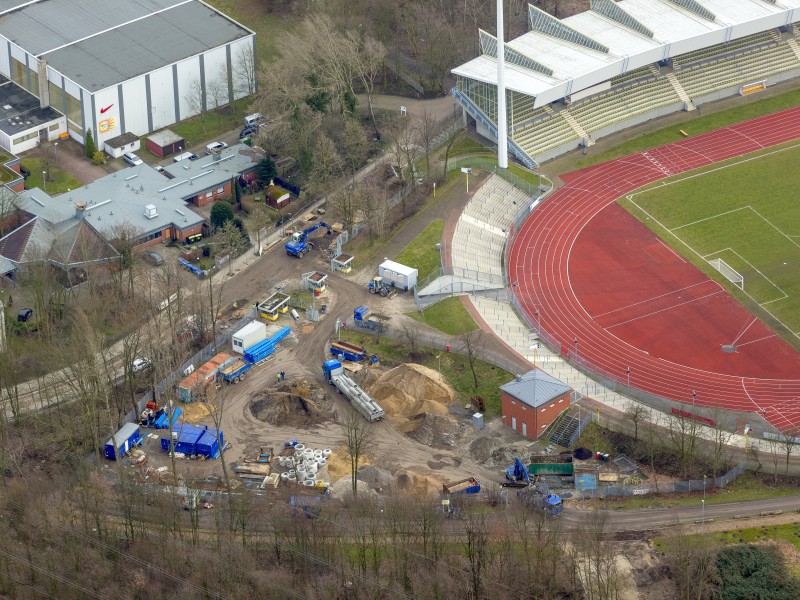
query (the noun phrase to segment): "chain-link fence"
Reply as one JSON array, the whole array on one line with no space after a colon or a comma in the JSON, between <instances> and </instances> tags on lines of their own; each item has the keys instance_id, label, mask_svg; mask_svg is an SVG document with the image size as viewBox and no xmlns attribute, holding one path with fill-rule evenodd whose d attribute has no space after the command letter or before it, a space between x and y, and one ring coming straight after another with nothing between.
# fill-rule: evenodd
<instances>
[{"instance_id":1,"label":"chain-link fence","mask_svg":"<svg viewBox=\"0 0 800 600\"><path fill-rule=\"evenodd\" d=\"M660 482L653 480L646 483L635 485L616 485L602 486L585 489L576 489L575 497L583 499L628 496L646 495L656 493L660 494L690 492L699 492L716 488L724 488L745 471L745 466L740 464L721 476L714 478L710 477L698 480L693 480L673 482Z\"/></svg>"}]
</instances>

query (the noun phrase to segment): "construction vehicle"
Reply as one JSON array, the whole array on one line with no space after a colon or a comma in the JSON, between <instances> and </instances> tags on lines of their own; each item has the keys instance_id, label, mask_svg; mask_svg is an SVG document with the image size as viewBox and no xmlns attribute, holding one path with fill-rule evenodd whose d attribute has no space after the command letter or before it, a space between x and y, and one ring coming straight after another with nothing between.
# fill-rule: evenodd
<instances>
[{"instance_id":1,"label":"construction vehicle","mask_svg":"<svg viewBox=\"0 0 800 600\"><path fill-rule=\"evenodd\" d=\"M308 240L309 235L320 228L324 228L328 231L326 235L331 235L332 231L330 226L322 221L300 232L295 232L292 236L291 240L285 244L287 255L301 258L314 247L314 243Z\"/></svg>"},{"instance_id":2,"label":"construction vehicle","mask_svg":"<svg viewBox=\"0 0 800 600\"><path fill-rule=\"evenodd\" d=\"M348 376L346 375L340 362L334 358L325 362L322 367L323 373L327 381L347 397L353 407L364 417L370 422L374 422L380 420L385 414L384 410L363 390Z\"/></svg>"},{"instance_id":3,"label":"construction vehicle","mask_svg":"<svg viewBox=\"0 0 800 600\"><path fill-rule=\"evenodd\" d=\"M236 359L236 360L219 371L220 377L227 383L231 383L235 384L244 379L247 371L252 367L253 363L247 361L243 359Z\"/></svg>"},{"instance_id":4,"label":"construction vehicle","mask_svg":"<svg viewBox=\"0 0 800 600\"><path fill-rule=\"evenodd\" d=\"M366 350L361 346L348 342L336 341L331 343L330 352L333 356L355 362L358 362L362 360L366 357Z\"/></svg>"},{"instance_id":5,"label":"construction vehicle","mask_svg":"<svg viewBox=\"0 0 800 600\"><path fill-rule=\"evenodd\" d=\"M468 494L478 493L481 488L479 481L473 477L469 477L464 479L453 482L443 484L443 495Z\"/></svg>"},{"instance_id":6,"label":"construction vehicle","mask_svg":"<svg viewBox=\"0 0 800 600\"><path fill-rule=\"evenodd\" d=\"M265 300L257 304L257 309L260 316L268 320L274 321L278 319L279 315L288 312L289 308L288 303L291 295L280 292L275 292Z\"/></svg>"},{"instance_id":7,"label":"construction vehicle","mask_svg":"<svg viewBox=\"0 0 800 600\"><path fill-rule=\"evenodd\" d=\"M378 315L368 315L369 311L369 307L361 305L354 310L353 320L356 326L365 329L373 331L382 332L386 330L388 322L388 320Z\"/></svg>"},{"instance_id":8,"label":"construction vehicle","mask_svg":"<svg viewBox=\"0 0 800 600\"><path fill-rule=\"evenodd\" d=\"M398 292L383 281L383 278L379 276L375 276L368 284L369 293L377 294L390 299L396 296Z\"/></svg>"},{"instance_id":9,"label":"construction vehicle","mask_svg":"<svg viewBox=\"0 0 800 600\"><path fill-rule=\"evenodd\" d=\"M514 458L514 465L510 466L506 471L506 482L502 484L505 487L528 487L531 483L528 469L519 458Z\"/></svg>"}]
</instances>

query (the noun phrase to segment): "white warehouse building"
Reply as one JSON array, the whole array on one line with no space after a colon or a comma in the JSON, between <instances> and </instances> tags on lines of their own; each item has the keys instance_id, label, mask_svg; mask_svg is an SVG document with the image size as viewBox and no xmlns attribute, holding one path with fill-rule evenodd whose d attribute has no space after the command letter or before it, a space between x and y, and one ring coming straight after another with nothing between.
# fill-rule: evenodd
<instances>
[{"instance_id":1,"label":"white warehouse building","mask_svg":"<svg viewBox=\"0 0 800 600\"><path fill-rule=\"evenodd\" d=\"M255 92L255 33L199 0L0 0L0 73L38 98L41 107L51 107L65 115L67 132L75 140L84 143L86 132L91 131L98 147L103 150L103 142L127 132L140 136ZM30 140L15 139L9 151L27 150ZM55 131L43 132L38 139L53 139Z\"/></svg>"}]
</instances>

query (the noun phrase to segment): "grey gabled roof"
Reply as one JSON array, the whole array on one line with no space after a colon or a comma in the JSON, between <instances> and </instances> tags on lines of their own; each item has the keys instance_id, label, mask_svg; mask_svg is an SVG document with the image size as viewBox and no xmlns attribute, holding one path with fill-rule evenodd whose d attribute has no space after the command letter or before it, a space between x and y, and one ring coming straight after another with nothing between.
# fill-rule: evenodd
<instances>
[{"instance_id":1,"label":"grey gabled roof","mask_svg":"<svg viewBox=\"0 0 800 600\"><path fill-rule=\"evenodd\" d=\"M47 61L49 65L90 92L97 91L253 34L248 30L202 2L195 0L107 0L91 4L83 0L48 0L44 2L15 3L16 9L4 12L12 3L0 3L0 33L30 53Z\"/></svg>"},{"instance_id":2,"label":"grey gabled roof","mask_svg":"<svg viewBox=\"0 0 800 600\"><path fill-rule=\"evenodd\" d=\"M540 369L534 369L499 388L512 397L532 407L537 408L570 391L570 387Z\"/></svg>"}]
</instances>

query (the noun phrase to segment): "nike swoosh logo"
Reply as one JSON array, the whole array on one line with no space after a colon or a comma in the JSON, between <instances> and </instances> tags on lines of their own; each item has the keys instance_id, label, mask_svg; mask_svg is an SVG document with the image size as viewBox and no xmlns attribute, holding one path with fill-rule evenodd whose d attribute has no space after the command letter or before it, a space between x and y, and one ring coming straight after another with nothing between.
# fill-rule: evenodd
<instances>
[{"instance_id":1,"label":"nike swoosh logo","mask_svg":"<svg viewBox=\"0 0 800 600\"><path fill-rule=\"evenodd\" d=\"M100 109L100 114L104 114L105 113L113 107L113 104L112 104L108 106Z\"/></svg>"}]
</instances>

